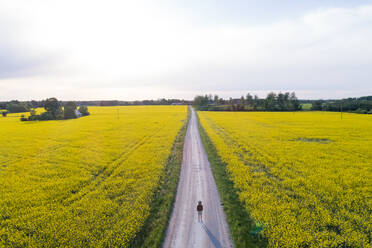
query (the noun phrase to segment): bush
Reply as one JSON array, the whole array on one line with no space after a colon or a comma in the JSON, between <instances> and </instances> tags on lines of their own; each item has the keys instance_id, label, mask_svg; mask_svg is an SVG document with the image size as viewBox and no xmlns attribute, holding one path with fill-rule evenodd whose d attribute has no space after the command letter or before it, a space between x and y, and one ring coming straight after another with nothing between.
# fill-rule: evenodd
<instances>
[{"instance_id":1,"label":"bush","mask_svg":"<svg viewBox=\"0 0 372 248\"><path fill-rule=\"evenodd\" d=\"M86 116L91 114L88 112L88 107L86 106L80 106L78 110L82 115L82 116Z\"/></svg>"},{"instance_id":2,"label":"bush","mask_svg":"<svg viewBox=\"0 0 372 248\"><path fill-rule=\"evenodd\" d=\"M354 111L354 113L365 114L367 113L367 110L366 110L359 108L358 109Z\"/></svg>"},{"instance_id":3,"label":"bush","mask_svg":"<svg viewBox=\"0 0 372 248\"><path fill-rule=\"evenodd\" d=\"M36 115L36 110L34 108L30 110L30 114L31 116Z\"/></svg>"},{"instance_id":4,"label":"bush","mask_svg":"<svg viewBox=\"0 0 372 248\"><path fill-rule=\"evenodd\" d=\"M28 118L24 117L21 117L20 120L23 121L28 121Z\"/></svg>"},{"instance_id":5,"label":"bush","mask_svg":"<svg viewBox=\"0 0 372 248\"><path fill-rule=\"evenodd\" d=\"M37 117L39 116L40 119L38 120L53 120L54 118L53 114L50 112L44 112L40 115L36 115L34 116Z\"/></svg>"},{"instance_id":6,"label":"bush","mask_svg":"<svg viewBox=\"0 0 372 248\"><path fill-rule=\"evenodd\" d=\"M2 116L5 117L7 116L8 112L6 111L4 112L2 112Z\"/></svg>"},{"instance_id":7,"label":"bush","mask_svg":"<svg viewBox=\"0 0 372 248\"><path fill-rule=\"evenodd\" d=\"M40 115L30 115L28 118L29 121L33 121L40 120L40 118L41 120Z\"/></svg>"}]
</instances>

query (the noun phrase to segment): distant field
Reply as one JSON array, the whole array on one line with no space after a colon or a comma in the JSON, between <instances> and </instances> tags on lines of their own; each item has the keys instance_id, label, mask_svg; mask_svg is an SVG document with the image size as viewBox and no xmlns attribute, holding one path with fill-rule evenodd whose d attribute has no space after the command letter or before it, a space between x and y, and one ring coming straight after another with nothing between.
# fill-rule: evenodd
<instances>
[{"instance_id":1,"label":"distant field","mask_svg":"<svg viewBox=\"0 0 372 248\"><path fill-rule=\"evenodd\" d=\"M302 108L302 110L311 110L312 104L310 103L303 103L305 104L301 104Z\"/></svg>"},{"instance_id":2,"label":"distant field","mask_svg":"<svg viewBox=\"0 0 372 248\"><path fill-rule=\"evenodd\" d=\"M90 116L72 120L34 122L20 122L17 114L11 114L5 118L0 116L0 247L125 247L141 227L149 213L149 205L152 195L162 179L164 166L170 153L174 141L187 116L187 108L183 106L168 106L150 107L89 107Z\"/></svg>"},{"instance_id":3,"label":"distant field","mask_svg":"<svg viewBox=\"0 0 372 248\"><path fill-rule=\"evenodd\" d=\"M198 112L202 125L216 147L221 158L227 165L227 170L235 186L240 192L240 198L244 203L246 209L257 223L261 223L264 227L261 234L267 238L271 247L371 247L372 177L372 116L352 114L344 114L342 121L339 113L321 112L275 113L260 113Z\"/></svg>"}]
</instances>

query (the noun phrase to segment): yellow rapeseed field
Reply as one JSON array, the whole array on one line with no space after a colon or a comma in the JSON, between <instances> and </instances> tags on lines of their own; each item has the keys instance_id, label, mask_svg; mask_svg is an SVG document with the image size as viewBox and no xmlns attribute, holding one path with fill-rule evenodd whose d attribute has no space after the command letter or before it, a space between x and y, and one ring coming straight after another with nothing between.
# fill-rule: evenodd
<instances>
[{"instance_id":1,"label":"yellow rapeseed field","mask_svg":"<svg viewBox=\"0 0 372 248\"><path fill-rule=\"evenodd\" d=\"M341 121L340 113L318 112L277 113L217 112L198 112L201 124L216 147L221 158L227 165L227 170L236 188L240 191L239 197L254 220L264 226L262 233L268 239L270 247L371 247L372 229L372 115L344 114Z\"/></svg>"},{"instance_id":2,"label":"yellow rapeseed field","mask_svg":"<svg viewBox=\"0 0 372 248\"><path fill-rule=\"evenodd\" d=\"M4 118L0 116L0 247L125 247L141 227L149 213L149 205L152 195L163 178L163 169L171 150L172 145L187 116L187 108L182 106L151 107L89 107L90 116L72 120L29 122L20 122L17 113Z\"/></svg>"}]
</instances>

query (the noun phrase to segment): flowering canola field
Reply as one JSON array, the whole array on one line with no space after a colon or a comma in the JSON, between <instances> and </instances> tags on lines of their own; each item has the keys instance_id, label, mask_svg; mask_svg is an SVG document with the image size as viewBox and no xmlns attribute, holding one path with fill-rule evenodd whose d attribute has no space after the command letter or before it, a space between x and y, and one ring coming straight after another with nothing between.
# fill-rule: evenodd
<instances>
[{"instance_id":1,"label":"flowering canola field","mask_svg":"<svg viewBox=\"0 0 372 248\"><path fill-rule=\"evenodd\" d=\"M342 121L339 113L317 112L279 113L217 112L199 112L198 114L202 125L213 143L222 159L227 165L227 170L234 185L239 191L240 198L253 219L264 226L262 233L269 240L269 247L371 247L372 234L372 115L344 114Z\"/></svg>"},{"instance_id":2,"label":"flowering canola field","mask_svg":"<svg viewBox=\"0 0 372 248\"><path fill-rule=\"evenodd\" d=\"M0 247L125 247L141 227L149 213L149 205L152 195L163 178L163 169L171 150L172 145L180 129L186 120L187 108L183 106L145 107L89 107L90 116L72 120L33 122L22 122L13 114L5 118L0 117Z\"/></svg>"}]
</instances>

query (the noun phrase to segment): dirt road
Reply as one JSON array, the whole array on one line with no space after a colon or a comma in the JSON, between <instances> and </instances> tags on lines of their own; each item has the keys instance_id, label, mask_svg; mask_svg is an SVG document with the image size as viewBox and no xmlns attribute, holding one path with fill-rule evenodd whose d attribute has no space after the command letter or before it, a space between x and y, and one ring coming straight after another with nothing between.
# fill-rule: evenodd
<instances>
[{"instance_id":1,"label":"dirt road","mask_svg":"<svg viewBox=\"0 0 372 248\"><path fill-rule=\"evenodd\" d=\"M199 134L197 121L195 112L192 110L185 140L183 158L175 205L172 214L163 246L165 248L180 248L185 247L189 248L194 247L202 248L215 247L219 248L224 247L233 247L232 242L230 238L228 226L226 222L226 218L222 208L220 198L217 189L203 145ZM203 216L203 222L198 222L196 208L198 200L203 202L204 207Z\"/></svg>"}]
</instances>

